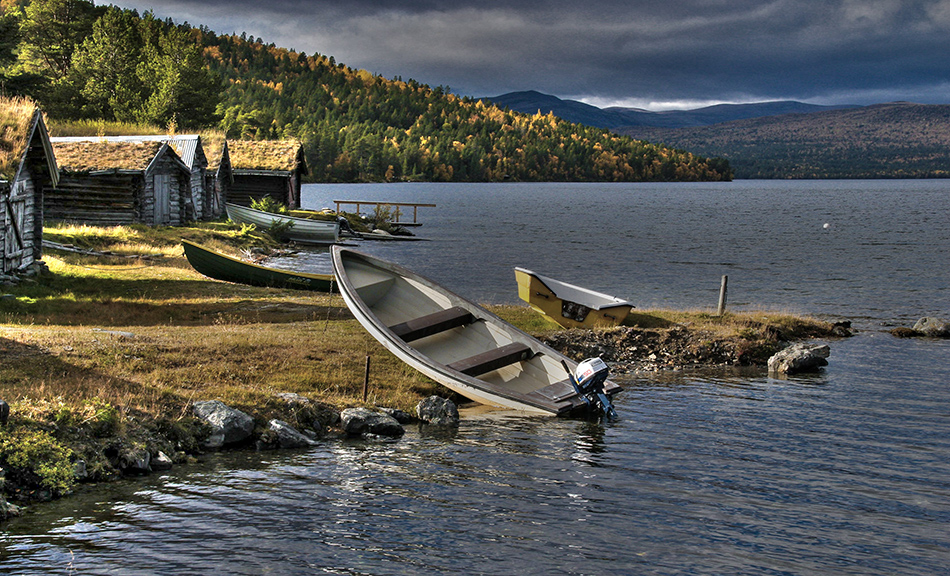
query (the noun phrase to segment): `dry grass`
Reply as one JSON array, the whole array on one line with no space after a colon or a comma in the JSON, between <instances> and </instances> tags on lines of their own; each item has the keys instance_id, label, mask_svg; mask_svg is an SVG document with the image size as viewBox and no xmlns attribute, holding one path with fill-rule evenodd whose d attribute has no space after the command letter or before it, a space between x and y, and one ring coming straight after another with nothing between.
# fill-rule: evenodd
<instances>
[{"instance_id":1,"label":"dry grass","mask_svg":"<svg viewBox=\"0 0 950 576\"><path fill-rule=\"evenodd\" d=\"M0 97L0 179L11 180L25 152L36 109L35 103L27 98L12 98Z\"/></svg>"},{"instance_id":2,"label":"dry grass","mask_svg":"<svg viewBox=\"0 0 950 576\"><path fill-rule=\"evenodd\" d=\"M97 120L61 120L49 119L48 126L51 136L56 137L121 136L144 135L165 135L168 131L156 126L115 121Z\"/></svg>"},{"instance_id":3,"label":"dry grass","mask_svg":"<svg viewBox=\"0 0 950 576\"><path fill-rule=\"evenodd\" d=\"M303 154L300 142L294 140L268 141L228 140L227 143L230 160L233 169L291 171L295 171L303 160Z\"/></svg>"},{"instance_id":4,"label":"dry grass","mask_svg":"<svg viewBox=\"0 0 950 576\"><path fill-rule=\"evenodd\" d=\"M121 142L96 140L79 142L53 142L54 152L60 167L64 171L81 173L99 170L107 170L116 169L144 171L149 165L163 146L163 142Z\"/></svg>"},{"instance_id":5,"label":"dry grass","mask_svg":"<svg viewBox=\"0 0 950 576\"><path fill-rule=\"evenodd\" d=\"M183 257L179 239L187 238L234 252L242 246L271 242L265 238L222 222L187 228L55 226L44 230L46 237L89 248L154 255L150 260L85 256L49 251L44 257L53 273L35 284L5 289L17 298L0 302L0 397L21 407L64 403L79 410L93 399L160 417L178 418L193 400L219 399L261 417L275 406L277 392L294 392L337 407L361 405L366 356L371 357L370 393L366 403L412 409L420 397L447 392L395 358L361 328L338 295L244 286L210 280L195 272ZM713 315L702 312L637 310L627 322L647 329L684 325L727 337L760 331L771 326L787 327L789 333L809 324L797 316L766 313ZM560 329L524 305L492 307L498 315L526 331L541 336Z\"/></svg>"},{"instance_id":6,"label":"dry grass","mask_svg":"<svg viewBox=\"0 0 950 576\"><path fill-rule=\"evenodd\" d=\"M278 392L295 392L337 407L361 404L366 356L372 358L368 404L384 404L410 410L421 396L437 393L439 388L400 362L375 342L352 318L338 295L244 286L210 280L193 271L183 257L179 242L183 236L234 250L241 242L258 244L266 240L245 236L231 225L213 224L200 228L152 229L141 227L96 227L63 225L45 230L46 236L89 248L116 250L123 248L161 256L148 261L48 253L44 256L53 274L34 285L8 289L17 299L4 302L0 311L0 397L19 406L60 402L79 408L93 398L157 416L178 417L192 400L219 399L260 416Z\"/></svg>"}]
</instances>

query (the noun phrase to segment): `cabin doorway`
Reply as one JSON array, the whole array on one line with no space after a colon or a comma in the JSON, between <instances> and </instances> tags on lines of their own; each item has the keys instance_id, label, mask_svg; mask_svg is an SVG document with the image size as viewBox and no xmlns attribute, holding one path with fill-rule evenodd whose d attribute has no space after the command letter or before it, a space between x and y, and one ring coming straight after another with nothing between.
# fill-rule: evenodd
<instances>
[{"instance_id":1,"label":"cabin doorway","mask_svg":"<svg viewBox=\"0 0 950 576\"><path fill-rule=\"evenodd\" d=\"M165 174L154 174L154 224L159 225L170 224L170 219L171 180L169 175Z\"/></svg>"}]
</instances>

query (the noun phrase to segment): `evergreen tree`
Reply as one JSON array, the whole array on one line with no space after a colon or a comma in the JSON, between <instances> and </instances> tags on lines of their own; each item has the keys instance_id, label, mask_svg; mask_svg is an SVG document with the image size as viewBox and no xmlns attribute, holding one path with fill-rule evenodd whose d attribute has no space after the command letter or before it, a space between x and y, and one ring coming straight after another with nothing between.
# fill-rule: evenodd
<instances>
[{"instance_id":1,"label":"evergreen tree","mask_svg":"<svg viewBox=\"0 0 950 576\"><path fill-rule=\"evenodd\" d=\"M136 74L141 52L141 40L138 29L138 19L134 14L113 6L93 25L92 34L82 44L76 52L75 63L68 78L76 85L85 102L82 108L84 117L114 119L121 121L138 121L146 87Z\"/></svg>"}]
</instances>

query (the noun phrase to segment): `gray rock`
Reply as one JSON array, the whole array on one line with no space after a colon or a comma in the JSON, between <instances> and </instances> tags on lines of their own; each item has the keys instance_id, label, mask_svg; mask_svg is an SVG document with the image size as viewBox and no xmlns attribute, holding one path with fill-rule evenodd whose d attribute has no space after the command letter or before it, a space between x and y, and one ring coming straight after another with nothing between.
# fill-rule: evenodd
<instances>
[{"instance_id":1,"label":"gray rock","mask_svg":"<svg viewBox=\"0 0 950 576\"><path fill-rule=\"evenodd\" d=\"M269 422L269 430L273 433L277 446L285 449L300 448L316 445L314 441L295 429L286 422L274 419Z\"/></svg>"},{"instance_id":2,"label":"gray rock","mask_svg":"<svg viewBox=\"0 0 950 576\"><path fill-rule=\"evenodd\" d=\"M419 419L428 424L438 426L458 426L460 422L459 412L456 405L450 400L436 396L431 396L419 402L416 409Z\"/></svg>"},{"instance_id":3,"label":"gray rock","mask_svg":"<svg viewBox=\"0 0 950 576\"><path fill-rule=\"evenodd\" d=\"M802 343L796 343L778 352L768 360L768 369L770 373L783 374L790 374L800 372L815 371L819 368L828 364L827 359L830 354L830 346Z\"/></svg>"},{"instance_id":4,"label":"gray rock","mask_svg":"<svg viewBox=\"0 0 950 576\"><path fill-rule=\"evenodd\" d=\"M132 474L138 474L150 472L151 455L148 450L141 448L132 448L120 453L117 459L116 466L122 473Z\"/></svg>"},{"instance_id":5,"label":"gray rock","mask_svg":"<svg viewBox=\"0 0 950 576\"><path fill-rule=\"evenodd\" d=\"M393 408L379 407L380 410L391 416L396 419L399 423L404 425L412 422L414 418L411 414L403 410Z\"/></svg>"},{"instance_id":6,"label":"gray rock","mask_svg":"<svg viewBox=\"0 0 950 576\"><path fill-rule=\"evenodd\" d=\"M950 336L950 324L940 319L929 317L923 317L916 322L913 328L914 331L929 337L946 337Z\"/></svg>"},{"instance_id":7,"label":"gray rock","mask_svg":"<svg viewBox=\"0 0 950 576\"><path fill-rule=\"evenodd\" d=\"M342 412L341 416L343 428L347 435L352 436L372 435L396 437L403 435L405 431L402 425L393 417L388 414L380 412L374 412L364 408L348 408Z\"/></svg>"},{"instance_id":8,"label":"gray rock","mask_svg":"<svg viewBox=\"0 0 950 576\"><path fill-rule=\"evenodd\" d=\"M4 520L13 517L22 515L22 508L12 504L8 503L2 495L0 495L0 520Z\"/></svg>"},{"instance_id":9,"label":"gray rock","mask_svg":"<svg viewBox=\"0 0 950 576\"><path fill-rule=\"evenodd\" d=\"M254 427L253 419L244 412L229 407L220 401L208 401L194 402L193 409L196 416L211 426L213 432L202 445L203 448L216 449L229 444L234 444L247 440L252 434Z\"/></svg>"},{"instance_id":10,"label":"gray rock","mask_svg":"<svg viewBox=\"0 0 950 576\"><path fill-rule=\"evenodd\" d=\"M74 475L77 480L81 481L87 479L89 475L86 462L83 460L77 460L74 465Z\"/></svg>"},{"instance_id":11,"label":"gray rock","mask_svg":"<svg viewBox=\"0 0 950 576\"><path fill-rule=\"evenodd\" d=\"M158 451L156 455L151 460L151 467L153 471L163 471L171 469L173 466L173 460L162 451Z\"/></svg>"}]
</instances>

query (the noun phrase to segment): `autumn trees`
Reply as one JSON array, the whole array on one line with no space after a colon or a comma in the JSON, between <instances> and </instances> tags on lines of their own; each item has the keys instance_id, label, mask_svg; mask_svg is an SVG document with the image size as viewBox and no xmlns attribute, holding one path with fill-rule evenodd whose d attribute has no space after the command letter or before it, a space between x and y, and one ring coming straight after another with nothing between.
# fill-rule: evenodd
<instances>
[{"instance_id":1,"label":"autumn trees","mask_svg":"<svg viewBox=\"0 0 950 576\"><path fill-rule=\"evenodd\" d=\"M313 180L331 182L413 180L448 181L485 181L511 179L530 181L596 181L715 180L731 178L727 162L712 162L688 153L619 136L605 130L569 123L550 115L524 115L452 94L446 86L430 87L412 80L388 79L337 63L332 56L310 55L267 44L246 35L218 35L203 27L196 28L114 7L98 7L88 0L0 0L0 32L11 31L0 39L0 89L33 96L50 116L59 119L100 119L165 126L173 124L179 129L217 126L231 138L300 140L304 145Z\"/></svg>"}]
</instances>

